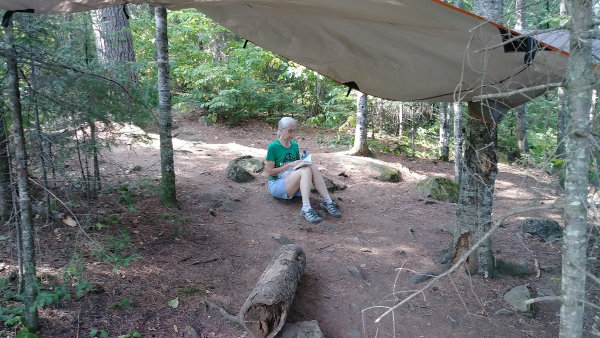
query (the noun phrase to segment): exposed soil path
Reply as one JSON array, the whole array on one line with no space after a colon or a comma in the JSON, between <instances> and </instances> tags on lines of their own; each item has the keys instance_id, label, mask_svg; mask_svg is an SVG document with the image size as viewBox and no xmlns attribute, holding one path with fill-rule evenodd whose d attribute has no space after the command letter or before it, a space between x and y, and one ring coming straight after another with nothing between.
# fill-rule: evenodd
<instances>
[{"instance_id":1,"label":"exposed soil path","mask_svg":"<svg viewBox=\"0 0 600 338\"><path fill-rule=\"evenodd\" d=\"M335 134L307 127L300 127L299 147L308 149L324 174L348 187L332 194L343 212L342 219L327 217L321 224L311 225L299 217L301 200L281 201L269 196L266 186L267 178L263 172L251 183L237 184L227 178L226 169L229 161L242 155L265 156L267 144L275 138L275 128L259 122L235 128L220 125L206 126L192 120L180 120L175 141L179 210L169 210L158 205L155 195L133 194L134 211L116 203L114 195L102 197L90 212L96 216L89 233L95 238L118 233L119 226L129 232L137 257L129 267L122 267L114 275L111 264L102 262L85 250L86 276L95 290L80 299L59 302L41 311L43 337L87 337L92 328L105 329L112 336L135 331L151 337L179 337L185 326L191 325L205 337L244 337L244 331L203 307L202 300L209 300L236 314L281 242L290 241L303 247L307 258L307 267L299 286L288 321L317 320L327 337L373 337L377 336L420 337L527 337L555 337L558 332L558 305L551 303L540 304L535 318L513 313L501 315L495 312L507 306L501 297L513 286L527 284L532 291L544 288L559 292L560 269L525 279L506 277L489 280L459 272L438 282L376 325L373 321L385 309L426 283L412 284L413 272L441 272L444 268L435 262L438 250L447 248L452 236L455 204L434 202L419 195L413 187L425 176L453 176L453 164L382 153L376 153L376 159L400 170L403 180L398 183L383 183L367 177L357 168L345 168L343 151L329 145ZM147 144L130 141L124 130L123 139L105 156L104 175L114 187L127 182L132 192L148 192L148 187L155 186L159 169L157 141ZM501 164L496 186L495 216L517 208L552 202L558 194L547 176ZM520 227L523 217L510 218L493 237L495 255L533 268L536 260L539 266L560 266L560 245L546 242L523 234ZM39 229L39 266L42 273L63 275L58 269L68 263L73 254L72 239L81 238L76 228L53 225ZM114 309L110 306L126 298L130 300L130 306ZM526 214L559 219L557 212ZM169 307L168 302L176 297L180 301L177 308ZM105 220L115 214L119 220L112 226ZM106 228L94 228L94 224L104 224ZM321 201L313 195L313 205ZM139 164L141 171L130 170Z\"/></svg>"}]
</instances>

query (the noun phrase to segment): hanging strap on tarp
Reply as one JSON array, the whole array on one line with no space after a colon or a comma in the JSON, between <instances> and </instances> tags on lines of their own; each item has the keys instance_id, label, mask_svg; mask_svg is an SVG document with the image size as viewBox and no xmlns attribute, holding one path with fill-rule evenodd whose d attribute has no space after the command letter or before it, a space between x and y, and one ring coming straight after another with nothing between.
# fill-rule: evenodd
<instances>
[{"instance_id":1,"label":"hanging strap on tarp","mask_svg":"<svg viewBox=\"0 0 600 338\"><path fill-rule=\"evenodd\" d=\"M505 42L509 40L513 41L508 42L503 45L505 53L512 52L524 52L524 64L528 65L532 64L537 50L547 50L547 47L540 47L536 39L530 36L526 36L520 37L514 35L508 30L498 27L499 30L502 37L502 41Z\"/></svg>"},{"instance_id":2,"label":"hanging strap on tarp","mask_svg":"<svg viewBox=\"0 0 600 338\"><path fill-rule=\"evenodd\" d=\"M2 19L2 26L6 28L9 24L9 22L13 14L17 12L28 13L34 13L34 9L25 9L23 10L10 10L5 12Z\"/></svg>"},{"instance_id":3,"label":"hanging strap on tarp","mask_svg":"<svg viewBox=\"0 0 600 338\"><path fill-rule=\"evenodd\" d=\"M124 14L127 20L131 19L130 18L130 17L127 11L127 4L124 4L122 8Z\"/></svg>"},{"instance_id":4,"label":"hanging strap on tarp","mask_svg":"<svg viewBox=\"0 0 600 338\"><path fill-rule=\"evenodd\" d=\"M348 87L348 91L346 95L346 97L348 97L351 91L351 90L355 89L354 90L360 91L360 89L356 83L357 82L352 81L346 82L345 82L342 84Z\"/></svg>"}]
</instances>

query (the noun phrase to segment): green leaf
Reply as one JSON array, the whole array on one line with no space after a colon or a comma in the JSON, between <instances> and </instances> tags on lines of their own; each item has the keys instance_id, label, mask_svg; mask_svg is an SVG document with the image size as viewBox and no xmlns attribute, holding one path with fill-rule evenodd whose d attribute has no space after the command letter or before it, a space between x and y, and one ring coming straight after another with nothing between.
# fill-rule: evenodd
<instances>
[{"instance_id":1,"label":"green leaf","mask_svg":"<svg viewBox=\"0 0 600 338\"><path fill-rule=\"evenodd\" d=\"M102 329L101 333L100 333L102 338L108 338L108 334L107 331L103 330Z\"/></svg>"},{"instance_id":2,"label":"green leaf","mask_svg":"<svg viewBox=\"0 0 600 338\"><path fill-rule=\"evenodd\" d=\"M132 336L137 338L141 337L141 333L137 332L139 331L134 331L132 334Z\"/></svg>"},{"instance_id":3,"label":"green leaf","mask_svg":"<svg viewBox=\"0 0 600 338\"><path fill-rule=\"evenodd\" d=\"M176 307L177 309L179 305L179 301L178 298L177 298L170 300L168 303L169 306L176 309Z\"/></svg>"},{"instance_id":4,"label":"green leaf","mask_svg":"<svg viewBox=\"0 0 600 338\"><path fill-rule=\"evenodd\" d=\"M98 331L98 329L94 328L92 328L90 332L90 337L95 337L97 335Z\"/></svg>"}]
</instances>

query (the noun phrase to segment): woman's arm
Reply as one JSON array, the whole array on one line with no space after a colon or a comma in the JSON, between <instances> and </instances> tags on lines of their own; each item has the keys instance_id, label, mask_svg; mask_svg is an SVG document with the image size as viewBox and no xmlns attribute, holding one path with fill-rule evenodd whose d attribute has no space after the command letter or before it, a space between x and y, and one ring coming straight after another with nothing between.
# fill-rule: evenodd
<instances>
[{"instance_id":1,"label":"woman's arm","mask_svg":"<svg viewBox=\"0 0 600 338\"><path fill-rule=\"evenodd\" d=\"M301 160L294 161L281 166L282 167L275 168L275 162L265 160L265 165L267 174L270 176L278 176L278 174L287 170L302 162Z\"/></svg>"}]
</instances>

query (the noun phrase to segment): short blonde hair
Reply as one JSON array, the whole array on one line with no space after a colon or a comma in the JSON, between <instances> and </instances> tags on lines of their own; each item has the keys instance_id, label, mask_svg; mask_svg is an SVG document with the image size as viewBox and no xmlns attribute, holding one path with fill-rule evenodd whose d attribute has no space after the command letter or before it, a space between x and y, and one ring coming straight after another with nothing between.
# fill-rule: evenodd
<instances>
[{"instance_id":1,"label":"short blonde hair","mask_svg":"<svg viewBox=\"0 0 600 338\"><path fill-rule=\"evenodd\" d=\"M291 125L297 125L297 120L291 117L286 117L288 116L281 118L278 123L277 137L278 139L281 135L280 129L284 129Z\"/></svg>"}]
</instances>

